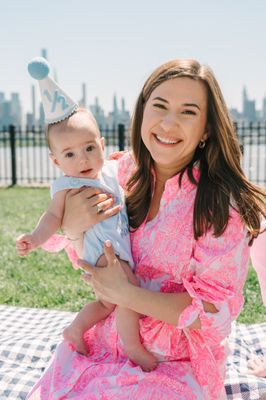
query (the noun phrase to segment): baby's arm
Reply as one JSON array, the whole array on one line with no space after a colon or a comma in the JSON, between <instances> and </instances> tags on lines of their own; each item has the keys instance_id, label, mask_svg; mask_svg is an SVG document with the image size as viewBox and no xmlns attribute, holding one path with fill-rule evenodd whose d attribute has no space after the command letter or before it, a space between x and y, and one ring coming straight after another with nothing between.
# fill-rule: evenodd
<instances>
[{"instance_id":1,"label":"baby's arm","mask_svg":"<svg viewBox=\"0 0 266 400\"><path fill-rule=\"evenodd\" d=\"M47 210L41 217L36 227L31 234L24 234L18 237L16 241L16 245L19 256L25 256L31 251L47 241L61 226L61 223L64 210L64 205L66 190L56 193L49 206Z\"/></svg>"}]
</instances>

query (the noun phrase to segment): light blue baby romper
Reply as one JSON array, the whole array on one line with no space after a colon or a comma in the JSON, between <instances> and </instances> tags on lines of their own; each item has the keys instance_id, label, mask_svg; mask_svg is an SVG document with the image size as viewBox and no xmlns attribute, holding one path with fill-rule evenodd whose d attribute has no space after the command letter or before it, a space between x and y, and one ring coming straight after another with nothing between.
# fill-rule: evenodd
<instances>
[{"instance_id":1,"label":"light blue baby romper","mask_svg":"<svg viewBox=\"0 0 266 400\"><path fill-rule=\"evenodd\" d=\"M104 162L100 179L93 179L74 177L64 176L60 177L54 181L51 187L51 197L53 197L58 191L76 188L80 188L83 186L97 187L101 189L105 192L111 193L115 197L116 203L122 205L121 211L117 214L93 226L92 228L85 232L83 250L84 251L83 258L91 264L96 265L97 260L103 253L103 245L106 240L110 240L111 241L116 253L120 259L127 261L132 268L134 265L131 252L128 220L125 203L123 190L119 185L117 175L117 162L114 160L109 160Z\"/></svg>"}]
</instances>

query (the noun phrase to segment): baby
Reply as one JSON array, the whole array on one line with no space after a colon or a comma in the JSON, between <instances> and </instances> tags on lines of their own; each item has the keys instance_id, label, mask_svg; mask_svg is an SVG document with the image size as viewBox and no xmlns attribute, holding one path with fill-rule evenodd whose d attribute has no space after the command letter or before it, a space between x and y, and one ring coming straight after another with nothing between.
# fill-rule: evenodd
<instances>
[{"instance_id":1,"label":"baby","mask_svg":"<svg viewBox=\"0 0 266 400\"><path fill-rule=\"evenodd\" d=\"M79 256L97 267L104 267L107 263L103 251L103 243L107 240L111 241L122 266L128 278L134 284L138 286L138 282L133 272L133 263L130 246L128 223L122 188L118 184L116 172L117 161L104 161L104 139L100 137L100 131L94 118L88 110L79 108L72 115L63 121L48 125L47 136L51 160L65 174L53 183L51 190L52 199L47 211L42 215L36 227L31 234L23 234L17 240L16 245L19 256L24 256L34 249L40 246L45 242L61 227L64 210L65 198L69 189L87 186L97 187L114 198L117 204L121 204L121 209L118 214L97 224L85 233L83 240L76 243L76 249ZM156 358L141 345L139 334L139 315L133 311L125 308L117 307L116 312L116 320L118 331L128 357L137 364L145 371L149 371L155 368L157 364ZM64 339L74 345L76 350L85 355L89 353L83 337L84 333L99 321L106 318L116 307L112 304L99 299L86 305L78 314L72 323L63 331ZM101 212L100 204L95 204L96 212Z\"/></svg>"}]
</instances>

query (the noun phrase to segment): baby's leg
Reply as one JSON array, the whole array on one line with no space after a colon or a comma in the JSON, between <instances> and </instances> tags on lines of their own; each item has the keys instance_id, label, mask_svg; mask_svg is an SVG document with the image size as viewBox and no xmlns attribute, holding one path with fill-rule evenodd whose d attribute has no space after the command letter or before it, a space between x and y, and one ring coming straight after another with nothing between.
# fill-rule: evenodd
<instances>
[{"instance_id":1,"label":"baby's leg","mask_svg":"<svg viewBox=\"0 0 266 400\"><path fill-rule=\"evenodd\" d=\"M65 340L73 345L76 351L84 355L88 355L89 351L84 340L83 336L86 331L95 325L99 321L104 319L113 311L115 306L109 303L105 302L98 301L94 301L90 303L85 305L72 322L63 332L63 336Z\"/></svg>"},{"instance_id":2,"label":"baby's leg","mask_svg":"<svg viewBox=\"0 0 266 400\"><path fill-rule=\"evenodd\" d=\"M157 364L156 358L148 351L145 348L141 343L139 333L139 315L135 312L129 309L120 307L118 306L116 309L116 321L117 325L118 333L123 343L125 351L130 359L138 365L145 371L150 371L156 368ZM133 285L138 286L138 281L132 270L129 265L126 261L119 259L120 263L127 276L128 279ZM97 260L97 267L101 267L106 266L107 262L104 254Z\"/></svg>"},{"instance_id":3,"label":"baby's leg","mask_svg":"<svg viewBox=\"0 0 266 400\"><path fill-rule=\"evenodd\" d=\"M117 306L116 311L116 320L118 333L123 343L125 351L130 359L138 365L145 371L149 372L156 368L158 362L154 355L145 349L140 340L139 329L139 316L136 312L129 309Z\"/></svg>"}]
</instances>

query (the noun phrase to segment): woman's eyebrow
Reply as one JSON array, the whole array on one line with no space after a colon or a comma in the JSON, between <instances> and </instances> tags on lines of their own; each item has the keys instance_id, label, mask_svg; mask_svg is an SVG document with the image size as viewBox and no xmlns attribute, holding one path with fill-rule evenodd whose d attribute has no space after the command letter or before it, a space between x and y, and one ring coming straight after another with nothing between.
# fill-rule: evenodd
<instances>
[{"instance_id":1,"label":"woman's eyebrow","mask_svg":"<svg viewBox=\"0 0 266 400\"><path fill-rule=\"evenodd\" d=\"M183 106L194 107L198 108L200 111L200 108L197 104L193 103L184 103Z\"/></svg>"},{"instance_id":2,"label":"woman's eyebrow","mask_svg":"<svg viewBox=\"0 0 266 400\"><path fill-rule=\"evenodd\" d=\"M195 103L183 103L182 105L184 106L195 107L200 110L200 107ZM161 97L158 96L158 97L153 98L153 100L158 100L168 104L170 103L165 99Z\"/></svg>"},{"instance_id":3,"label":"woman's eyebrow","mask_svg":"<svg viewBox=\"0 0 266 400\"><path fill-rule=\"evenodd\" d=\"M169 102L165 99L160 97L156 97L152 100L159 100L163 102L167 103Z\"/></svg>"}]
</instances>

